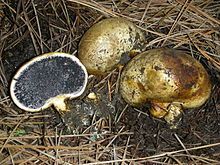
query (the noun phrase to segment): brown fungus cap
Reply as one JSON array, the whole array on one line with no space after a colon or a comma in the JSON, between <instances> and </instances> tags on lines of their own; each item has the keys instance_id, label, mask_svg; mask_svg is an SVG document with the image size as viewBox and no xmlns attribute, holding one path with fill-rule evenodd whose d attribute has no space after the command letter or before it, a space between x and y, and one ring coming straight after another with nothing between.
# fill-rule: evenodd
<instances>
[{"instance_id":1,"label":"brown fungus cap","mask_svg":"<svg viewBox=\"0 0 220 165\"><path fill-rule=\"evenodd\" d=\"M22 66L17 72L13 78L10 87L10 92L12 99L17 106L22 109L27 111L34 112L47 108L52 105L62 112L66 110L66 106L64 100L68 98L75 98L79 96L84 92L87 82L88 75L86 69L76 57L70 54L54 52L55 53L49 53L42 55L36 57L31 60Z\"/></svg>"},{"instance_id":2,"label":"brown fungus cap","mask_svg":"<svg viewBox=\"0 0 220 165\"><path fill-rule=\"evenodd\" d=\"M134 57L125 67L122 72L121 76L120 87L120 91L125 101L134 106L142 106L147 103L151 103L152 107L151 112L155 117L164 117L169 111L169 109L172 109L173 113L179 114L178 109L185 108L195 108L201 106L209 98L211 91L211 83L208 74L202 65L194 58L183 51L165 48L161 48L159 49L153 49L142 53Z\"/></svg>"},{"instance_id":3,"label":"brown fungus cap","mask_svg":"<svg viewBox=\"0 0 220 165\"><path fill-rule=\"evenodd\" d=\"M127 62L130 58L129 56L136 52L140 52L143 47L144 41L144 34L136 25L129 21L123 18L107 18L93 25L83 36L80 42L78 56L87 69L90 74L101 75L105 74L111 71L116 68L120 64L128 63Z\"/></svg>"}]
</instances>

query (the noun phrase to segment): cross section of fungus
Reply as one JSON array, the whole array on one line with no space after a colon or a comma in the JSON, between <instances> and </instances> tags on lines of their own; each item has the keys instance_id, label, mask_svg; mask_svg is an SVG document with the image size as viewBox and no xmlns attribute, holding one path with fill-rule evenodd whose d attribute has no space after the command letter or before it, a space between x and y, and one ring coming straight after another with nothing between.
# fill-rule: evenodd
<instances>
[{"instance_id":1,"label":"cross section of fungus","mask_svg":"<svg viewBox=\"0 0 220 165\"><path fill-rule=\"evenodd\" d=\"M58 109L65 110L65 107L61 107L63 106L64 99L69 98L73 98L77 97L82 94L85 88L87 81L87 73L85 68L75 56L63 53L49 53L35 58L31 60L21 67L18 71L14 77L12 81L10 90L13 101L22 109L29 111L37 111L46 108L52 104L54 104ZM60 108L59 105L59 100L60 102Z\"/></svg>"}]
</instances>

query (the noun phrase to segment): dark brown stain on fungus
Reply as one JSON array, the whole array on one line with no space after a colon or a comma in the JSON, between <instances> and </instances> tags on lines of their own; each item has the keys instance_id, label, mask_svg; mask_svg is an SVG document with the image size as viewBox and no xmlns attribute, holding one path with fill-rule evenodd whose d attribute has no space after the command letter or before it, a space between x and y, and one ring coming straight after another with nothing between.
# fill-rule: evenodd
<instances>
[{"instance_id":1,"label":"dark brown stain on fungus","mask_svg":"<svg viewBox=\"0 0 220 165\"><path fill-rule=\"evenodd\" d=\"M154 69L157 70L155 71L162 70L164 69L160 67L156 65L155 67L154 65Z\"/></svg>"},{"instance_id":2,"label":"dark brown stain on fungus","mask_svg":"<svg viewBox=\"0 0 220 165\"><path fill-rule=\"evenodd\" d=\"M128 60L129 62L131 58L130 57L128 54L128 52L125 52L124 54L123 52L120 58L119 64L120 64L124 65L128 63Z\"/></svg>"},{"instance_id":3,"label":"dark brown stain on fungus","mask_svg":"<svg viewBox=\"0 0 220 165\"><path fill-rule=\"evenodd\" d=\"M175 51L173 51L173 52L168 55L169 54L164 54L163 59L165 63L167 70L170 70L166 73L169 74L174 78L176 84L179 88L178 97L180 97L180 96L184 98L189 96L192 93L190 89L198 83L199 75L199 71L197 67L196 66L195 61L190 60L191 63L189 65L188 55L187 55L183 52L179 51L181 54L181 59L178 54L177 56L175 53Z\"/></svg>"},{"instance_id":4,"label":"dark brown stain on fungus","mask_svg":"<svg viewBox=\"0 0 220 165\"><path fill-rule=\"evenodd\" d=\"M137 84L139 88L140 91L142 92L146 92L146 90L144 86L141 82L138 81Z\"/></svg>"},{"instance_id":5,"label":"dark brown stain on fungus","mask_svg":"<svg viewBox=\"0 0 220 165\"><path fill-rule=\"evenodd\" d=\"M140 70L141 75L143 75L145 70L145 68L143 66Z\"/></svg>"}]
</instances>

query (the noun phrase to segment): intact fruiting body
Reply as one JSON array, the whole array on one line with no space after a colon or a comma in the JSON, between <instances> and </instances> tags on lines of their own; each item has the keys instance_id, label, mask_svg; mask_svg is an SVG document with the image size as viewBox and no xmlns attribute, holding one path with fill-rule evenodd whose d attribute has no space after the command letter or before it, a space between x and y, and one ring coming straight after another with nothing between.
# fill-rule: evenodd
<instances>
[{"instance_id":1,"label":"intact fruiting body","mask_svg":"<svg viewBox=\"0 0 220 165\"><path fill-rule=\"evenodd\" d=\"M86 66L87 70L90 74L96 74L100 75L105 74L111 71L117 67L121 63L127 62L128 57L129 53L138 52L142 49L144 41L144 36L141 30L135 26L132 22L122 18L109 18L101 21L94 25L85 33L80 42L79 47L78 56L81 62Z\"/></svg>"},{"instance_id":2,"label":"intact fruiting body","mask_svg":"<svg viewBox=\"0 0 220 165\"><path fill-rule=\"evenodd\" d=\"M68 98L75 98L81 95L85 89L87 82L87 77L88 77L86 69L76 57L70 54L54 52L55 53L48 53L34 58L22 66L17 72L13 78L10 87L10 92L12 99L17 106L22 109L28 111L32 112L36 112L47 108L52 105L54 105L56 109L62 112L67 110L64 100Z\"/></svg>"},{"instance_id":3,"label":"intact fruiting body","mask_svg":"<svg viewBox=\"0 0 220 165\"><path fill-rule=\"evenodd\" d=\"M209 98L211 91L211 83L208 74L202 65L202 64L189 55L182 51L163 48L155 49L144 52L136 56L126 65L121 74L120 89L121 94L125 101L134 106L142 106L147 103L151 103L151 109L150 111L153 116L160 118L166 116L168 122L172 123L175 117L179 115L182 108L195 108L201 106Z\"/></svg>"}]
</instances>

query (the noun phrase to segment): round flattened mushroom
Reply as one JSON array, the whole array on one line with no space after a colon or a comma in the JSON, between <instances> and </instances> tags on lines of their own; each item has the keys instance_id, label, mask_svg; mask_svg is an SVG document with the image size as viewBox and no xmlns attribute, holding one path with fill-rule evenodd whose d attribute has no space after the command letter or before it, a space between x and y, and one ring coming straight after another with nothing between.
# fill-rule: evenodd
<instances>
[{"instance_id":1,"label":"round flattened mushroom","mask_svg":"<svg viewBox=\"0 0 220 165\"><path fill-rule=\"evenodd\" d=\"M189 55L182 51L178 50L163 48L155 49L144 52L134 57L124 68L121 75L120 88L121 94L125 101L132 105L137 107L142 106L147 103L151 103L150 113L154 116L158 118L163 118L172 125L176 119L180 116L182 109L193 108L199 107L204 104L209 97L211 93L211 84L209 76L202 64Z\"/></svg>"},{"instance_id":2,"label":"round flattened mushroom","mask_svg":"<svg viewBox=\"0 0 220 165\"><path fill-rule=\"evenodd\" d=\"M132 55L137 52L140 52L143 47L144 35L140 29L136 27L133 23L125 19L121 18L109 18L101 21L94 25L85 33L80 42L79 47L78 56L87 69L90 74L102 75L111 71L116 68L120 64L124 64L130 59L129 55Z\"/></svg>"},{"instance_id":3,"label":"round flattened mushroom","mask_svg":"<svg viewBox=\"0 0 220 165\"><path fill-rule=\"evenodd\" d=\"M86 87L88 75L86 69L79 59L74 56L69 54L63 53L53 52L55 53L48 53L34 58L22 66L17 72L13 78L10 87L10 91L11 97L15 104L20 108L27 111L32 112L36 112L47 108L53 105L61 113L62 113L68 110L64 101L68 98L70 99L75 98L81 95L84 91Z\"/></svg>"}]
</instances>

